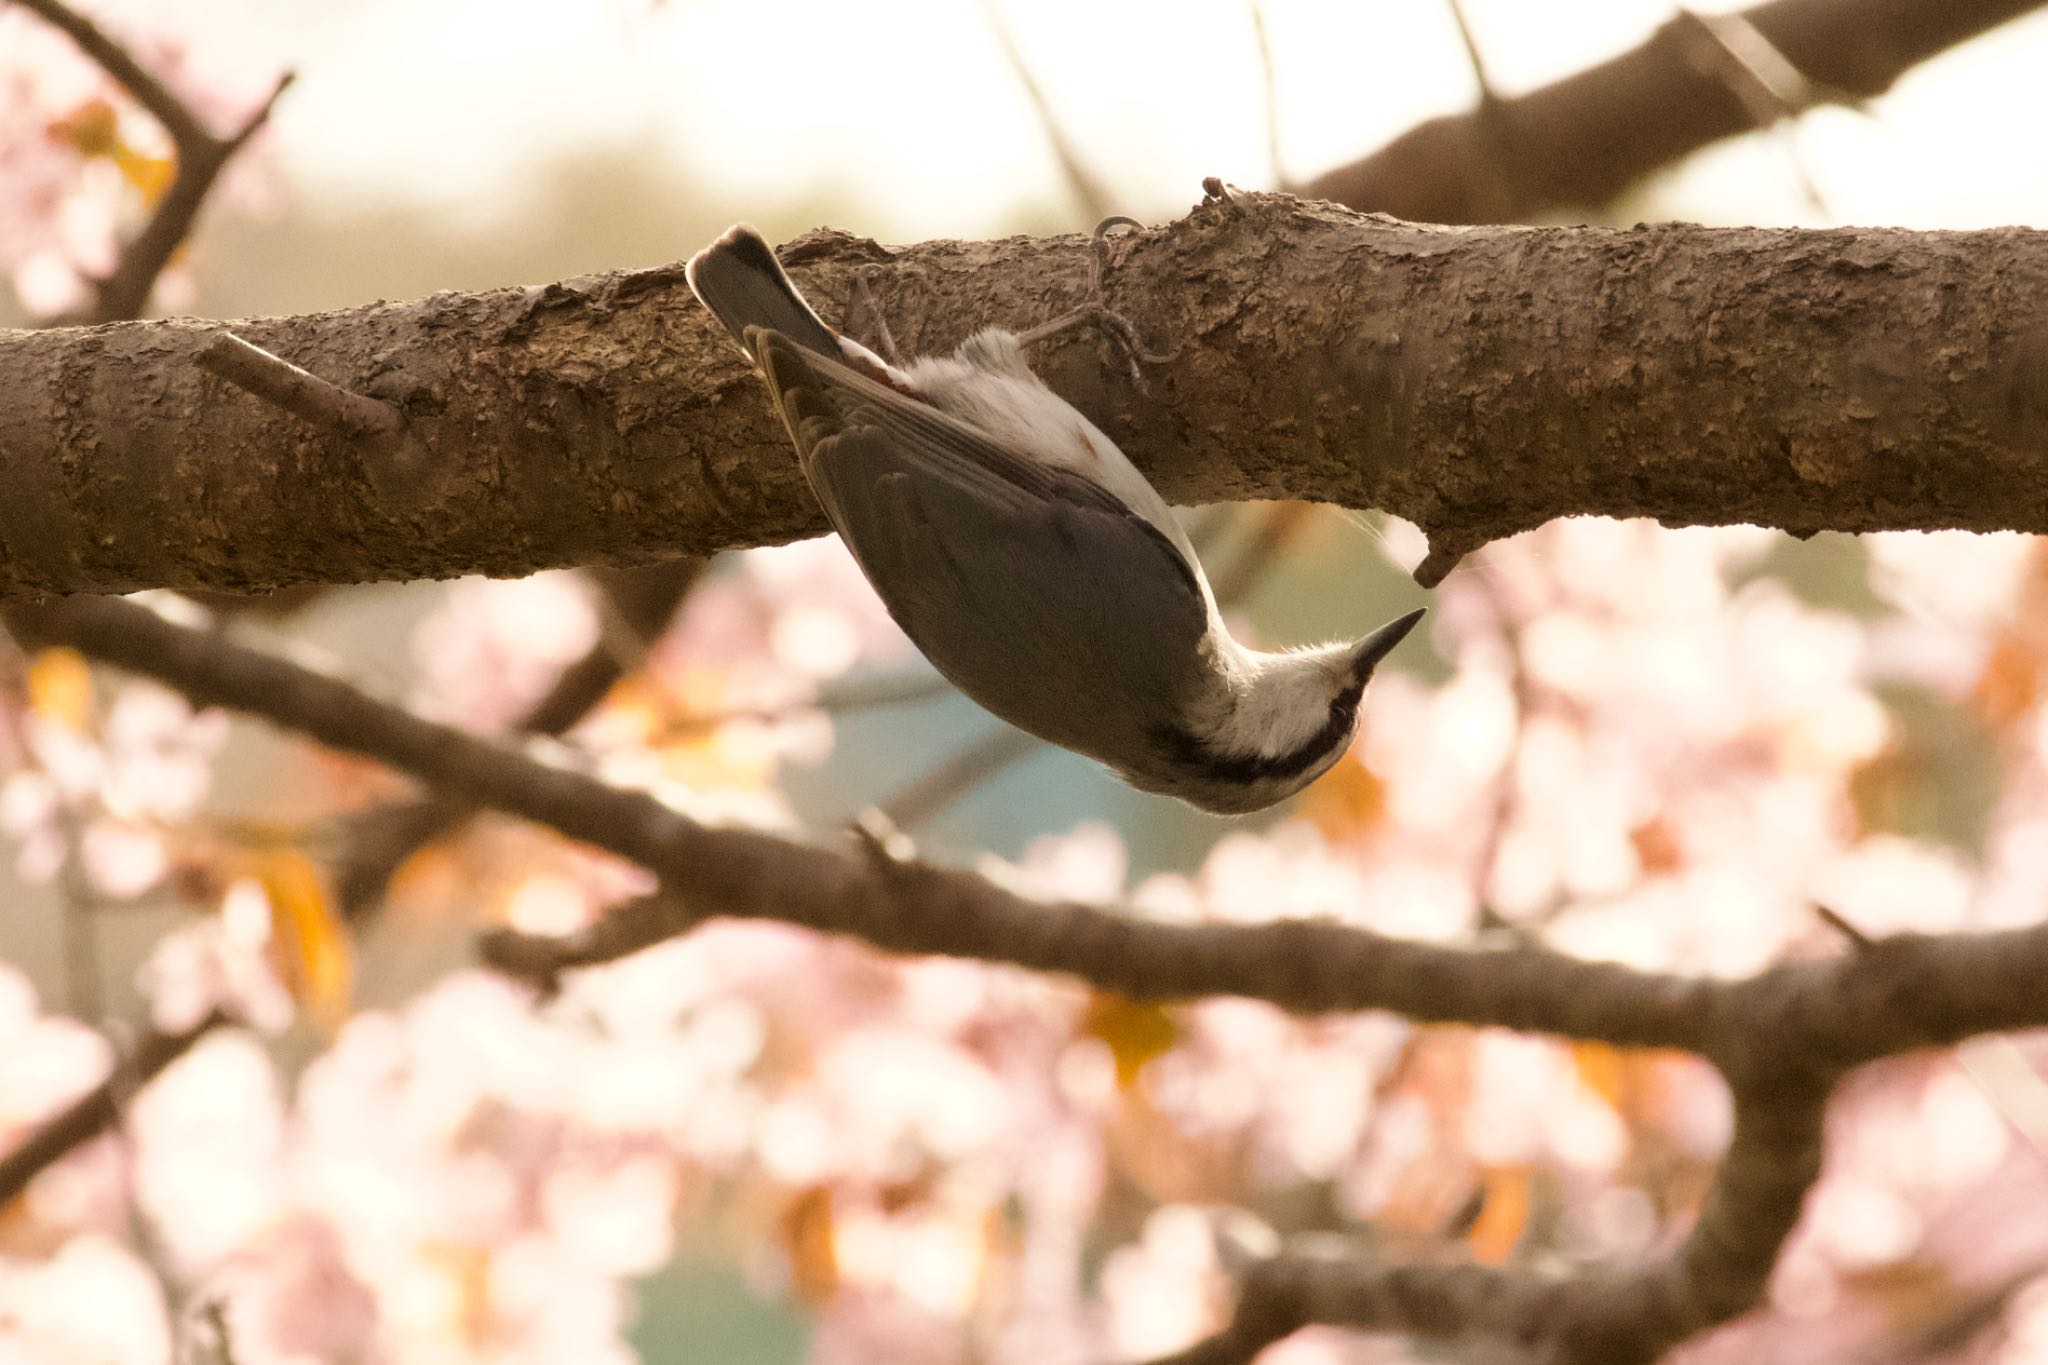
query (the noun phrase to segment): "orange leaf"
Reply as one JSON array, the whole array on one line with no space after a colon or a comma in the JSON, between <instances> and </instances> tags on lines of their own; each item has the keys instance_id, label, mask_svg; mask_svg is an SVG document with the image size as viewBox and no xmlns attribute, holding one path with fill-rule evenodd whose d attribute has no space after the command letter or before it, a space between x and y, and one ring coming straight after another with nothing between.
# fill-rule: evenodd
<instances>
[{"instance_id":1,"label":"orange leaf","mask_svg":"<svg viewBox=\"0 0 2048 1365\"><path fill-rule=\"evenodd\" d=\"M122 143L110 155L125 181L140 193L146 208L154 208L168 190L175 176L176 167L175 158L144 153Z\"/></svg>"},{"instance_id":2,"label":"orange leaf","mask_svg":"<svg viewBox=\"0 0 2048 1365\"><path fill-rule=\"evenodd\" d=\"M146 207L154 207L171 185L176 169L174 157L149 153L134 147L121 136L119 114L108 100L93 97L46 125L46 130L53 139L71 148L87 159L103 158L113 162L126 182L140 193Z\"/></svg>"},{"instance_id":3,"label":"orange leaf","mask_svg":"<svg viewBox=\"0 0 2048 1365\"><path fill-rule=\"evenodd\" d=\"M94 692L90 665L79 652L68 647L53 647L38 651L27 670L26 681L30 708L35 715L74 731L83 732L89 728L93 708Z\"/></svg>"},{"instance_id":4,"label":"orange leaf","mask_svg":"<svg viewBox=\"0 0 2048 1365\"><path fill-rule=\"evenodd\" d=\"M1531 1204L1529 1172L1524 1166L1488 1168L1484 1180L1484 1196L1480 1211L1466 1233L1466 1240L1476 1260L1483 1264L1496 1265L1503 1263L1512 1253L1526 1226Z\"/></svg>"},{"instance_id":5,"label":"orange leaf","mask_svg":"<svg viewBox=\"0 0 2048 1365\"><path fill-rule=\"evenodd\" d=\"M271 948L274 966L295 1000L324 1027L332 1031L347 1015L351 984L351 962L347 936L333 910L322 875L311 859L294 848L274 847L256 850L250 857L248 873L262 885L271 909Z\"/></svg>"},{"instance_id":6,"label":"orange leaf","mask_svg":"<svg viewBox=\"0 0 2048 1365\"><path fill-rule=\"evenodd\" d=\"M121 144L118 128L118 114L111 102L103 98L95 97L83 102L65 114L50 121L46 126L47 133L54 140L74 149L82 156L90 158L112 156Z\"/></svg>"},{"instance_id":7,"label":"orange leaf","mask_svg":"<svg viewBox=\"0 0 2048 1365\"><path fill-rule=\"evenodd\" d=\"M2001 729L2008 728L2032 708L2042 689L2041 661L2022 639L2012 633L2002 633L1990 651L1983 670L1972 690L1972 699L1993 725Z\"/></svg>"},{"instance_id":8,"label":"orange leaf","mask_svg":"<svg viewBox=\"0 0 2048 1365\"><path fill-rule=\"evenodd\" d=\"M834 1240L834 1224L830 1189L816 1184L798 1193L780 1215L780 1232L789 1261L791 1285L800 1299L814 1306L823 1306L835 1296L840 1283Z\"/></svg>"},{"instance_id":9,"label":"orange leaf","mask_svg":"<svg viewBox=\"0 0 2048 1365\"><path fill-rule=\"evenodd\" d=\"M1609 1044L1580 1041L1569 1044L1575 1072L1583 1085L1618 1111L1622 1105L1623 1089L1627 1079L1627 1060L1622 1051Z\"/></svg>"},{"instance_id":10,"label":"orange leaf","mask_svg":"<svg viewBox=\"0 0 2048 1365\"><path fill-rule=\"evenodd\" d=\"M1386 811L1386 784L1361 761L1347 756L1309 787L1302 799L1301 811L1328 839L1339 840L1368 831L1380 823Z\"/></svg>"},{"instance_id":11,"label":"orange leaf","mask_svg":"<svg viewBox=\"0 0 2048 1365\"><path fill-rule=\"evenodd\" d=\"M1146 1063L1170 1050L1181 1038L1179 1026L1165 1007L1153 1002L1139 1002L1108 992L1096 992L1082 1024L1082 1034L1099 1040L1108 1046L1115 1061L1119 1089L1129 1090Z\"/></svg>"},{"instance_id":12,"label":"orange leaf","mask_svg":"<svg viewBox=\"0 0 2048 1365\"><path fill-rule=\"evenodd\" d=\"M1647 878L1677 872L1682 866L1682 850L1674 830L1662 818L1654 818L1630 830L1629 838L1637 855L1642 874Z\"/></svg>"}]
</instances>

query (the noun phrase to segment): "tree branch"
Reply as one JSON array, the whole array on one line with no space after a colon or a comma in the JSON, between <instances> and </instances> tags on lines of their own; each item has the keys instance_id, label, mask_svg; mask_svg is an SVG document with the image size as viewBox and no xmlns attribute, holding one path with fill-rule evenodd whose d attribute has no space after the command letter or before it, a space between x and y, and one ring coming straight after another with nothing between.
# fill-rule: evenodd
<instances>
[{"instance_id":1,"label":"tree branch","mask_svg":"<svg viewBox=\"0 0 2048 1365\"><path fill-rule=\"evenodd\" d=\"M1757 127L1757 109L1721 75L1721 64L1702 51L1699 24L1680 14L1632 51L1524 95L1481 103L1470 112L1423 122L1365 158L1312 179L1302 193L1401 218L1442 223L1530 220L1554 211L1604 205L1647 174L1713 142ZM1773 0L1738 15L1799 73L1810 93L1837 101L1874 97L1886 91L1904 72L1941 52L2041 6L2042 0Z\"/></svg>"},{"instance_id":2,"label":"tree branch","mask_svg":"<svg viewBox=\"0 0 2048 1365\"><path fill-rule=\"evenodd\" d=\"M117 1118L121 1101L146 1084L211 1031L233 1021L217 1010L181 1033L149 1033L128 1057L119 1060L106 1079L36 1129L19 1147L0 1158L0 1207L5 1205L25 1190L34 1177L80 1145L108 1129Z\"/></svg>"},{"instance_id":3,"label":"tree branch","mask_svg":"<svg viewBox=\"0 0 2048 1365\"><path fill-rule=\"evenodd\" d=\"M280 78L260 106L226 137L214 134L177 95L97 25L58 0L15 0L66 35L155 118L172 141L177 161L173 182L142 231L124 247L114 273L95 282L96 301L86 315L75 321L105 323L139 316L171 255L187 236L217 177L242 146L261 128L293 78L289 73Z\"/></svg>"},{"instance_id":4,"label":"tree branch","mask_svg":"<svg viewBox=\"0 0 2048 1365\"><path fill-rule=\"evenodd\" d=\"M284 75L255 113L229 138L214 138L191 108L119 43L59 0L18 0L26 8L70 37L85 55L122 86L165 128L178 158L172 186L144 231L125 247L112 275L97 283L97 305L81 320L104 323L139 316L175 248L183 240L222 170L260 128L293 77ZM217 1009L189 1029L173 1033L148 1028L106 1080L36 1130L19 1148L0 1159L0 1206L10 1201L40 1172L117 1122L121 1100L148 1082L210 1031L233 1021ZM250 377L263 363L292 368L241 343L242 355L224 358L227 369ZM71 905L66 923L74 924L80 907ZM347 433L358 436L373 434L373 428ZM5 560L4 538L0 538L0 560Z\"/></svg>"},{"instance_id":5,"label":"tree branch","mask_svg":"<svg viewBox=\"0 0 2048 1365\"><path fill-rule=\"evenodd\" d=\"M1117 244L1108 287L1146 334L1174 337L1179 356L1132 386L1089 337L1062 341L1039 359L1050 382L1109 430L1173 502L1292 496L1395 511L1463 548L1567 514L1646 515L1677 523L1757 522L1800 531L1946 527L2048 530L2048 321L2032 301L2048 295L2048 233L1716 229L1445 229L1396 224L1281 196L1239 195ZM206 375L192 360L218 329L175 321L0 336L0 595L171 586L263 591L298 582L527 572L558 564L630 562L808 536L824 525L754 376L689 296L678 267L464 296L235 325L256 344L351 390L398 405L420 453L405 497L381 493L362 449ZM812 234L787 254L829 317L857 268L875 271L911 350L943 349L994 317L1026 323L1081 293L1090 252L1083 238L930 244L893 253L843 236Z\"/></svg>"},{"instance_id":6,"label":"tree branch","mask_svg":"<svg viewBox=\"0 0 2048 1365\"><path fill-rule=\"evenodd\" d=\"M1702 1041L1693 984L1532 949L1471 953L1389 939L1333 923L1163 925L1083 905L1046 905L1007 893L981 877L918 864L883 864L858 852L747 829L702 827L657 799L382 704L347 683L161 617L136 604L103 597L9 607L7 626L27 642L65 645L177 688L196 703L245 710L341 750L382 761L460 800L496 807L650 868L689 909L661 922L664 937L708 915L773 919L860 937L886 949L958 955L1071 973L1136 999L1237 993L1303 1011L1385 1008L1430 1020L1465 1019L1660 1046L1695 1046ZM617 942L614 957L654 941Z\"/></svg>"},{"instance_id":7,"label":"tree branch","mask_svg":"<svg viewBox=\"0 0 2048 1365\"><path fill-rule=\"evenodd\" d=\"M885 950L951 955L1073 975L1140 1000L1238 994L1304 1013L1383 1008L1420 1021L1505 1027L1701 1053L1727 1077L1736 1107L1736 1132L1695 1229L1673 1256L1641 1271L1545 1283L1494 1271L1373 1268L1368 1262L1306 1265L1293 1253L1253 1270L1234 1326L1180 1361L1236 1361L1306 1322L1383 1326L1448 1335L1500 1334L1568 1360L1637 1361L1752 1306L1819 1170L1825 1097L1847 1069L1890 1054L2048 1022L2048 927L1968 936L1905 935L1869 942L1832 961L1782 964L1742 981L1688 978L1578 960L1535 946L1471 950L1396 940L1337 921L1166 924L1105 907L1030 902L974 874L893 858L873 842L857 853L752 830L701 826L657 800L385 706L342 682L162 619L133 603L83 598L6 610L8 625L26 640L68 645L173 686L195 700L248 711L347 751L386 762L462 799L493 805L644 865L662 877L665 893L621 907L583 935L561 940L499 934L486 949L499 964L544 986L571 966L615 959L714 916L772 919L861 938ZM1487 1301L1468 1329L1459 1318L1477 1295Z\"/></svg>"},{"instance_id":8,"label":"tree branch","mask_svg":"<svg viewBox=\"0 0 2048 1365\"><path fill-rule=\"evenodd\" d=\"M415 800L379 805L348 818L334 872L337 902L344 919L359 920L379 904L394 873L415 852L456 829L476 812L469 804L432 793ZM625 628L647 642L659 635L701 574L705 561L687 558L628 570L601 570L596 577L610 607ZM567 666L552 687L513 728L523 734L553 737L565 733L600 703L628 670L613 640L600 638L579 661Z\"/></svg>"}]
</instances>

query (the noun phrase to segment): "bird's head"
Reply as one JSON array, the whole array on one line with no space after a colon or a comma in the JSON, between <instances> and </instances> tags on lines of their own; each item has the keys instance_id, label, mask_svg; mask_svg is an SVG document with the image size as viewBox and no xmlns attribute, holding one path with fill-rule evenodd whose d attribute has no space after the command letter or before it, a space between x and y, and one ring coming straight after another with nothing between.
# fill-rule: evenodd
<instances>
[{"instance_id":1,"label":"bird's head","mask_svg":"<svg viewBox=\"0 0 2048 1365\"><path fill-rule=\"evenodd\" d=\"M1419 608L1384 625L1359 641L1271 654L1241 650L1232 695L1196 712L1161 740L1169 759L1164 775L1130 774L1134 783L1166 792L1213 813L1238 814L1264 809L1296 793L1327 771L1348 749L1357 728L1359 704L1374 670L1426 614Z\"/></svg>"}]
</instances>

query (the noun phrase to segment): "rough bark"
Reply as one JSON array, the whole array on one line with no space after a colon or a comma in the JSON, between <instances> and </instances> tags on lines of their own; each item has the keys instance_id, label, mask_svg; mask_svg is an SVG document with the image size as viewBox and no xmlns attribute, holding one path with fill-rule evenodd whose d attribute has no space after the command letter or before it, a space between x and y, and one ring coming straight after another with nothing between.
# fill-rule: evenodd
<instances>
[{"instance_id":1,"label":"rough bark","mask_svg":"<svg viewBox=\"0 0 2048 1365\"><path fill-rule=\"evenodd\" d=\"M1649 173L1715 141L1755 129L1759 116L1698 22L1680 14L1633 50L1547 86L1418 125L1376 152L1310 180L1303 192L1367 210L1430 223L1525 221L1562 209L1582 209L1607 203ZM1807 99L1815 103L1874 97L1921 61L2040 6L2041 0L1773 0L1740 15L1805 78ZM1795 115L1800 106L1788 103L1775 112Z\"/></svg>"},{"instance_id":2,"label":"rough bark","mask_svg":"<svg viewBox=\"0 0 2048 1365\"><path fill-rule=\"evenodd\" d=\"M1048 380L1110 431L1174 502L1289 496L1392 510L1460 548L1575 512L1844 531L1951 527L2048 531L2048 234L2020 229L1949 233L1645 227L1632 230L1420 227L1281 196L1238 196L1123 244L1108 274L1110 301L1177 356L1135 384L1101 338L1069 334L1040 359ZM824 527L757 383L670 268L235 325L237 333L327 379L397 405L406 422L398 449L311 426L192 363L221 325L179 320L4 335L0 351L0 594L203 587L262 592L301 582L523 573L569 564L626 563L804 537ZM1083 294L1088 250L1080 238L932 243L894 253L842 235L811 234L789 252L798 277L830 317L864 268L907 351L945 348L988 321L1032 322L1068 307Z\"/></svg>"}]
</instances>

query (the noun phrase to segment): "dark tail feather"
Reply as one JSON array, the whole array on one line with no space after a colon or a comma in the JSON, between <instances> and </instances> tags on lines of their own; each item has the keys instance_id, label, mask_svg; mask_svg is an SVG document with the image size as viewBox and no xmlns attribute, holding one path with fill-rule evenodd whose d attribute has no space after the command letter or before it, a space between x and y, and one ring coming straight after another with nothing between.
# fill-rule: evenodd
<instances>
[{"instance_id":1,"label":"dark tail feather","mask_svg":"<svg viewBox=\"0 0 2048 1365\"><path fill-rule=\"evenodd\" d=\"M689 261L685 272L694 293L752 355L746 336L747 327L758 326L781 334L798 344L837 360L842 356L835 334L814 313L785 274L770 247L760 235L746 225L735 225Z\"/></svg>"}]
</instances>

